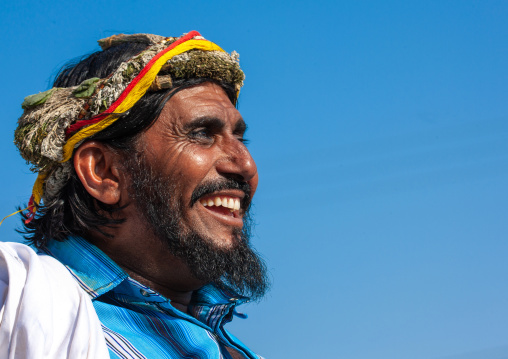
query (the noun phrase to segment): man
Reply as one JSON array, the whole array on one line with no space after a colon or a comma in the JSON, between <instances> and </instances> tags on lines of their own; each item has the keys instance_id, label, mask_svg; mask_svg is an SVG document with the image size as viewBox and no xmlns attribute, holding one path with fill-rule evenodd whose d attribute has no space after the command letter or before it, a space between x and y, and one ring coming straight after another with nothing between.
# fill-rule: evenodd
<instances>
[{"instance_id":1,"label":"man","mask_svg":"<svg viewBox=\"0 0 508 359\"><path fill-rule=\"evenodd\" d=\"M98 41L103 50L61 70L51 90L25 98L22 106L25 110L15 134L15 142L24 158L31 163L38 176L24 221L26 237L38 250L37 254L21 244L1 245L0 250L0 305L0 357L91 357L134 358L259 358L223 327L237 314L236 307L250 299L261 299L268 286L264 264L249 245L249 223L248 210L258 182L257 168L244 142L245 123L235 106L244 77L236 52L230 55L194 31L179 38L142 34L115 36Z\"/></svg>"}]
</instances>

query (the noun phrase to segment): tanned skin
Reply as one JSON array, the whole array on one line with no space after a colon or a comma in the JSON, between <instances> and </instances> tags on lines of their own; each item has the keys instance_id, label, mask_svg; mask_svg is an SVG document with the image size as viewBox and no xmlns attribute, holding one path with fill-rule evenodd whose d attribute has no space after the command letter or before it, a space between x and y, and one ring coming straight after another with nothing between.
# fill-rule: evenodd
<instances>
[{"instance_id":1,"label":"tanned skin","mask_svg":"<svg viewBox=\"0 0 508 359\"><path fill-rule=\"evenodd\" d=\"M256 164L242 141L246 126L238 110L233 106L222 88L214 83L206 83L179 91L169 100L154 124L142 134L137 144L149 162L159 167L175 186L174 197L180 207L180 224L184 231L192 229L219 248L230 248L234 240L233 231L242 228L244 209L240 209L238 216L234 217L215 212L204 206L198 201L191 205L191 197L194 190L199 184L227 177L234 177L246 182L251 186L253 195L257 187L258 179ZM97 232L90 233L86 238L103 251L135 280L157 291L171 300L174 307L186 313L193 292L206 284L193 276L186 263L171 254L140 214L129 194L130 177L123 169L121 155L100 142L91 140L84 143L74 152L74 166L77 174L88 193L100 202L122 208L113 215L126 221L112 228L103 229L113 237L107 237ZM227 190L215 194L241 198L246 194L238 190Z\"/></svg>"}]
</instances>

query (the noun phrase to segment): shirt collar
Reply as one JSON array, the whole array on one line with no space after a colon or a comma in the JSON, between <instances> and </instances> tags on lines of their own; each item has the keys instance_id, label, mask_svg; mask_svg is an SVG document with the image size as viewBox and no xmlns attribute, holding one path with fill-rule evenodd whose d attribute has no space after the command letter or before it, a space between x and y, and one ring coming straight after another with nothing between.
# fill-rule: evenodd
<instances>
[{"instance_id":1,"label":"shirt collar","mask_svg":"<svg viewBox=\"0 0 508 359\"><path fill-rule=\"evenodd\" d=\"M66 240L62 241L51 240L43 250L64 264L83 289L94 299L99 296L113 289L129 277L120 267L103 252L98 248L79 236L69 236ZM221 305L228 307L233 307L248 301L247 297L240 296L230 291L219 289L214 284L209 284L194 292L191 302L191 305L201 312L206 308L210 308L214 306Z\"/></svg>"},{"instance_id":2,"label":"shirt collar","mask_svg":"<svg viewBox=\"0 0 508 359\"><path fill-rule=\"evenodd\" d=\"M62 241L51 240L44 250L45 252L54 257L64 264L81 286L93 299L111 290L117 286L129 276L101 250L84 239L76 236L69 236L66 240Z\"/></svg>"},{"instance_id":3,"label":"shirt collar","mask_svg":"<svg viewBox=\"0 0 508 359\"><path fill-rule=\"evenodd\" d=\"M190 311L194 317L211 328L217 331L217 327L231 321L234 315L243 318L247 317L245 314L236 312L236 306L248 302L249 298L237 295L228 291L220 289L213 285L209 284L201 288L193 294L190 307Z\"/></svg>"}]
</instances>

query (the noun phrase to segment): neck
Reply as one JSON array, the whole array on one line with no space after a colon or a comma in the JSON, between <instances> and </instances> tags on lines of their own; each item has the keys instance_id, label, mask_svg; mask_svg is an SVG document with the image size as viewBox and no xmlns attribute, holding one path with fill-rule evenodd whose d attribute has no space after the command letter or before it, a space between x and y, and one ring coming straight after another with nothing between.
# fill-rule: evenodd
<instances>
[{"instance_id":1,"label":"neck","mask_svg":"<svg viewBox=\"0 0 508 359\"><path fill-rule=\"evenodd\" d=\"M183 312L187 312L193 292L206 284L194 277L186 263L181 259L172 255L159 239L143 226L133 226L137 228L145 228L141 230L134 230L124 227L125 223L114 229L113 239L97 233L92 233L87 236L88 240L104 252L132 278L156 291L170 300L172 305Z\"/></svg>"},{"instance_id":2,"label":"neck","mask_svg":"<svg viewBox=\"0 0 508 359\"><path fill-rule=\"evenodd\" d=\"M200 288L199 284L192 288L187 289L181 288L179 284L175 283L168 283L167 281L163 283L158 282L157 278L153 278L143 273L139 273L137 268L130 268L119 264L126 273L132 278L144 285L149 287L171 300L171 304L176 308L183 312L187 313L190 302L194 291Z\"/></svg>"}]
</instances>

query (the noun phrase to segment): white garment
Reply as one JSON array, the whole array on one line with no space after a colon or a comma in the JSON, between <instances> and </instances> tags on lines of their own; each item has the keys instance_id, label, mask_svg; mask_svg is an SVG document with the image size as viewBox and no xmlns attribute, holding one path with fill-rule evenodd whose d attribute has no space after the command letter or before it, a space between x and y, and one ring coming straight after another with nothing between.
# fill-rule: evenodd
<instances>
[{"instance_id":1,"label":"white garment","mask_svg":"<svg viewBox=\"0 0 508 359\"><path fill-rule=\"evenodd\" d=\"M55 259L46 255L38 255L28 246L17 243L0 243L0 359L78 358L87 358L100 359L109 357L101 325L90 298L79 286L67 269Z\"/></svg>"}]
</instances>

